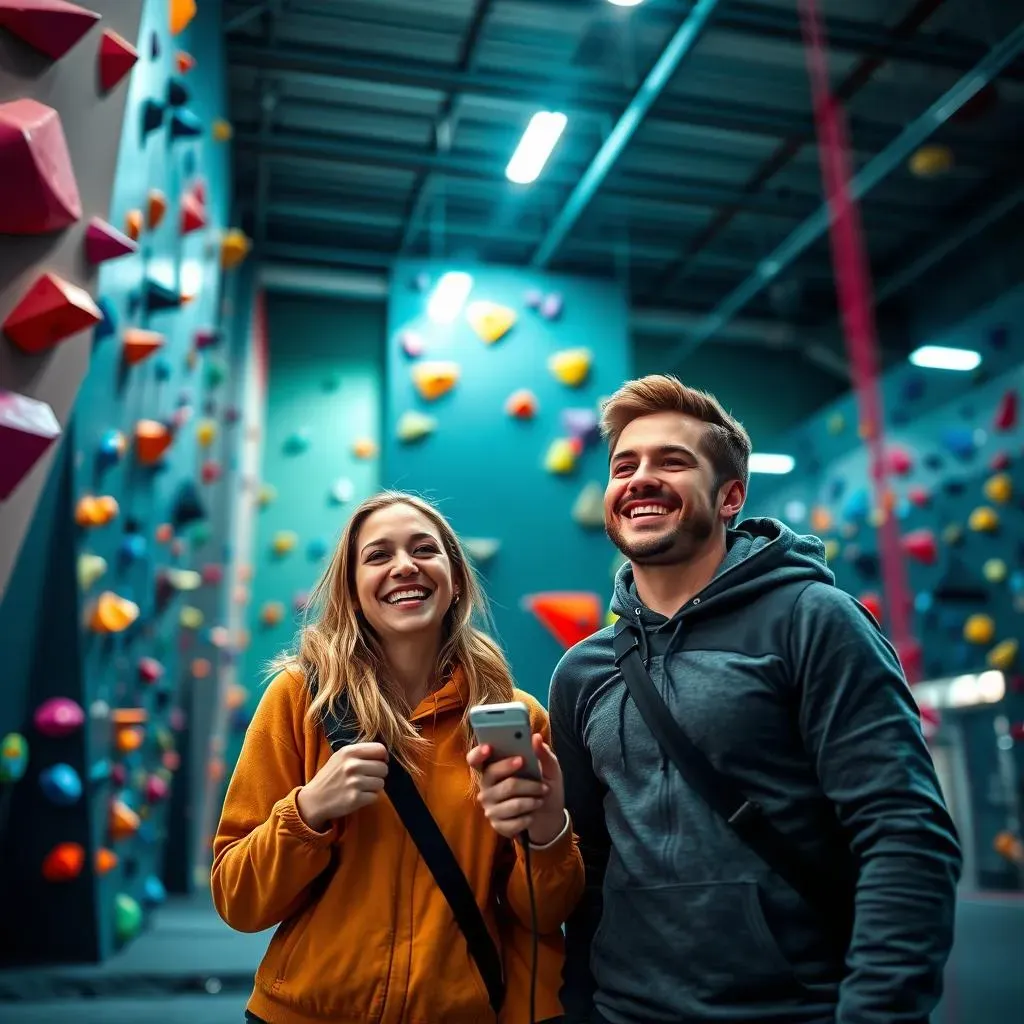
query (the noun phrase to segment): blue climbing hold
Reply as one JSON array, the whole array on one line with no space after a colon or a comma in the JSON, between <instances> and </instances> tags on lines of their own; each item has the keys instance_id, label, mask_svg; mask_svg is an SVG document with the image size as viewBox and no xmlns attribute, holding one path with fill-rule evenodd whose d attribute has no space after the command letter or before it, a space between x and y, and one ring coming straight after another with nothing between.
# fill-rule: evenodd
<instances>
[{"instance_id":1,"label":"blue climbing hold","mask_svg":"<svg viewBox=\"0 0 1024 1024\"><path fill-rule=\"evenodd\" d=\"M61 806L70 806L74 804L82 797L82 782L76 770L71 766L65 763L59 763L41 771L39 778L39 784L44 795L54 804Z\"/></svg>"},{"instance_id":2,"label":"blue climbing hold","mask_svg":"<svg viewBox=\"0 0 1024 1024\"><path fill-rule=\"evenodd\" d=\"M964 459L970 459L975 453L975 445L974 432L966 428L946 428L940 435L941 442L944 448L957 458Z\"/></svg>"},{"instance_id":3,"label":"blue climbing hold","mask_svg":"<svg viewBox=\"0 0 1024 1024\"><path fill-rule=\"evenodd\" d=\"M171 378L172 374L172 366L169 360L165 357L158 357L154 362L154 369L156 378L158 382L165 382Z\"/></svg>"},{"instance_id":4,"label":"blue climbing hold","mask_svg":"<svg viewBox=\"0 0 1024 1024\"><path fill-rule=\"evenodd\" d=\"M166 891L164 886L160 879L154 875L150 875L145 880L143 887L143 897L144 901L147 905L154 906L161 904L166 900Z\"/></svg>"},{"instance_id":5,"label":"blue climbing hold","mask_svg":"<svg viewBox=\"0 0 1024 1024\"><path fill-rule=\"evenodd\" d=\"M919 400L924 396L926 388L926 381L924 375L916 372L909 372L904 377L900 391L900 397L903 402L911 402Z\"/></svg>"},{"instance_id":6,"label":"blue climbing hold","mask_svg":"<svg viewBox=\"0 0 1024 1024\"><path fill-rule=\"evenodd\" d=\"M307 556L310 561L319 561L327 554L328 548L327 542L320 538L315 538L308 543L307 550Z\"/></svg>"},{"instance_id":7,"label":"blue climbing hold","mask_svg":"<svg viewBox=\"0 0 1024 1024\"><path fill-rule=\"evenodd\" d=\"M124 537L120 544L118 552L120 562L124 565L131 565L145 557L147 546L146 537L141 534L131 534Z\"/></svg>"},{"instance_id":8,"label":"blue climbing hold","mask_svg":"<svg viewBox=\"0 0 1024 1024\"><path fill-rule=\"evenodd\" d=\"M857 523L867 517L870 509L870 497L866 488L859 488L848 495L842 506L841 514L842 518Z\"/></svg>"}]
</instances>

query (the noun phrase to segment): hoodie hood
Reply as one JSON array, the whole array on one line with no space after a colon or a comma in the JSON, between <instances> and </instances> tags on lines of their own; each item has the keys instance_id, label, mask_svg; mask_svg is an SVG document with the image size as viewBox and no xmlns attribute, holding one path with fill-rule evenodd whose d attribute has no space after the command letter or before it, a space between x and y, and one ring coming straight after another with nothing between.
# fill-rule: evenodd
<instances>
[{"instance_id":1,"label":"hoodie hood","mask_svg":"<svg viewBox=\"0 0 1024 1024\"><path fill-rule=\"evenodd\" d=\"M834 576L827 564L823 542L815 536L797 534L778 520L767 518L752 518L727 531L727 552L715 575L700 594L700 611L720 613L737 604L746 604L767 590L801 580L822 582L834 586ZM646 630L659 628L687 613L691 607L689 603L669 620L645 607L638 598L631 564L627 562L617 571L611 608L616 615L639 619Z\"/></svg>"}]
</instances>

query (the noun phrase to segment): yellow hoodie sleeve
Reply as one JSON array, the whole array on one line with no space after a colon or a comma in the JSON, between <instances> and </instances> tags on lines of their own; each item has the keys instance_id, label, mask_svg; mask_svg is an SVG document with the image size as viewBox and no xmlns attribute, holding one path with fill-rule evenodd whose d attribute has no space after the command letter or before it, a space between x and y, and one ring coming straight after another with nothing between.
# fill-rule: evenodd
<instances>
[{"instance_id":1,"label":"yellow hoodie sleeve","mask_svg":"<svg viewBox=\"0 0 1024 1024\"><path fill-rule=\"evenodd\" d=\"M322 833L312 830L302 819L296 804L297 791L306 781L301 722L304 707L296 708L300 690L291 676L280 676L270 684L249 727L229 785L213 846L212 893L217 912L230 927L243 932L256 932L275 925L293 915L307 898L309 886L331 863L331 848L337 834L333 827Z\"/></svg>"},{"instance_id":2,"label":"yellow hoodie sleeve","mask_svg":"<svg viewBox=\"0 0 1024 1024\"><path fill-rule=\"evenodd\" d=\"M567 826L556 840L544 847L531 847L530 858L539 934L547 934L559 930L574 908L583 891L585 883L584 866L576 837L567 818ZM515 842L516 860L507 884L507 897L509 905L519 920L527 927L531 927L531 911L527 881L525 853L520 842ZM530 710L532 730L541 734L546 742L550 744L550 729L547 713L533 697L517 691L516 698L525 701Z\"/></svg>"}]
</instances>

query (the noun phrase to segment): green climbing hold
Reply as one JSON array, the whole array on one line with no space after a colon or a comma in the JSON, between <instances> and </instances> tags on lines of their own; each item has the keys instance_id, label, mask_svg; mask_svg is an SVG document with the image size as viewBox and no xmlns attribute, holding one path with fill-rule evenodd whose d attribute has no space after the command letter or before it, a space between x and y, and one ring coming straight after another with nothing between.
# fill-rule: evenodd
<instances>
[{"instance_id":1,"label":"green climbing hold","mask_svg":"<svg viewBox=\"0 0 1024 1024\"><path fill-rule=\"evenodd\" d=\"M207 388L213 389L218 387L226 379L227 371L225 364L221 360L207 356L205 363L205 381Z\"/></svg>"},{"instance_id":2,"label":"green climbing hold","mask_svg":"<svg viewBox=\"0 0 1024 1024\"><path fill-rule=\"evenodd\" d=\"M114 906L114 925L116 938L122 942L128 941L136 936L142 924L142 910L137 901L127 894L120 893L115 897Z\"/></svg>"}]
</instances>

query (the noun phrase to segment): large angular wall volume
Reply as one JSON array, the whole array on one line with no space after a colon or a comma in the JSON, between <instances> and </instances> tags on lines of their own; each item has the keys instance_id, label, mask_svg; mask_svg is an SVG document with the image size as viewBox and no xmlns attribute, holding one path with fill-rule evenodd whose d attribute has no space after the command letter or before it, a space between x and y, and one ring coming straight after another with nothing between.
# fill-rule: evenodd
<instances>
[{"instance_id":1,"label":"large angular wall volume","mask_svg":"<svg viewBox=\"0 0 1024 1024\"><path fill-rule=\"evenodd\" d=\"M64 56L100 18L99 14L64 0L0 0L0 25L48 57L57 60Z\"/></svg>"},{"instance_id":2,"label":"large angular wall volume","mask_svg":"<svg viewBox=\"0 0 1024 1024\"><path fill-rule=\"evenodd\" d=\"M82 211L78 189L60 118L56 110L32 99L23 99L0 105L0 234L33 235L51 233L62 229L81 219Z\"/></svg>"},{"instance_id":3,"label":"large angular wall volume","mask_svg":"<svg viewBox=\"0 0 1024 1024\"><path fill-rule=\"evenodd\" d=\"M53 442L60 436L61 428L50 406L45 403L29 397L0 389L0 500L6 500Z\"/></svg>"},{"instance_id":4,"label":"large angular wall volume","mask_svg":"<svg viewBox=\"0 0 1024 1024\"><path fill-rule=\"evenodd\" d=\"M5 320L3 326L4 333L23 350L30 353L42 352L77 333L94 325L102 319L102 313L85 290L69 283L48 272L39 278Z\"/></svg>"}]
</instances>

